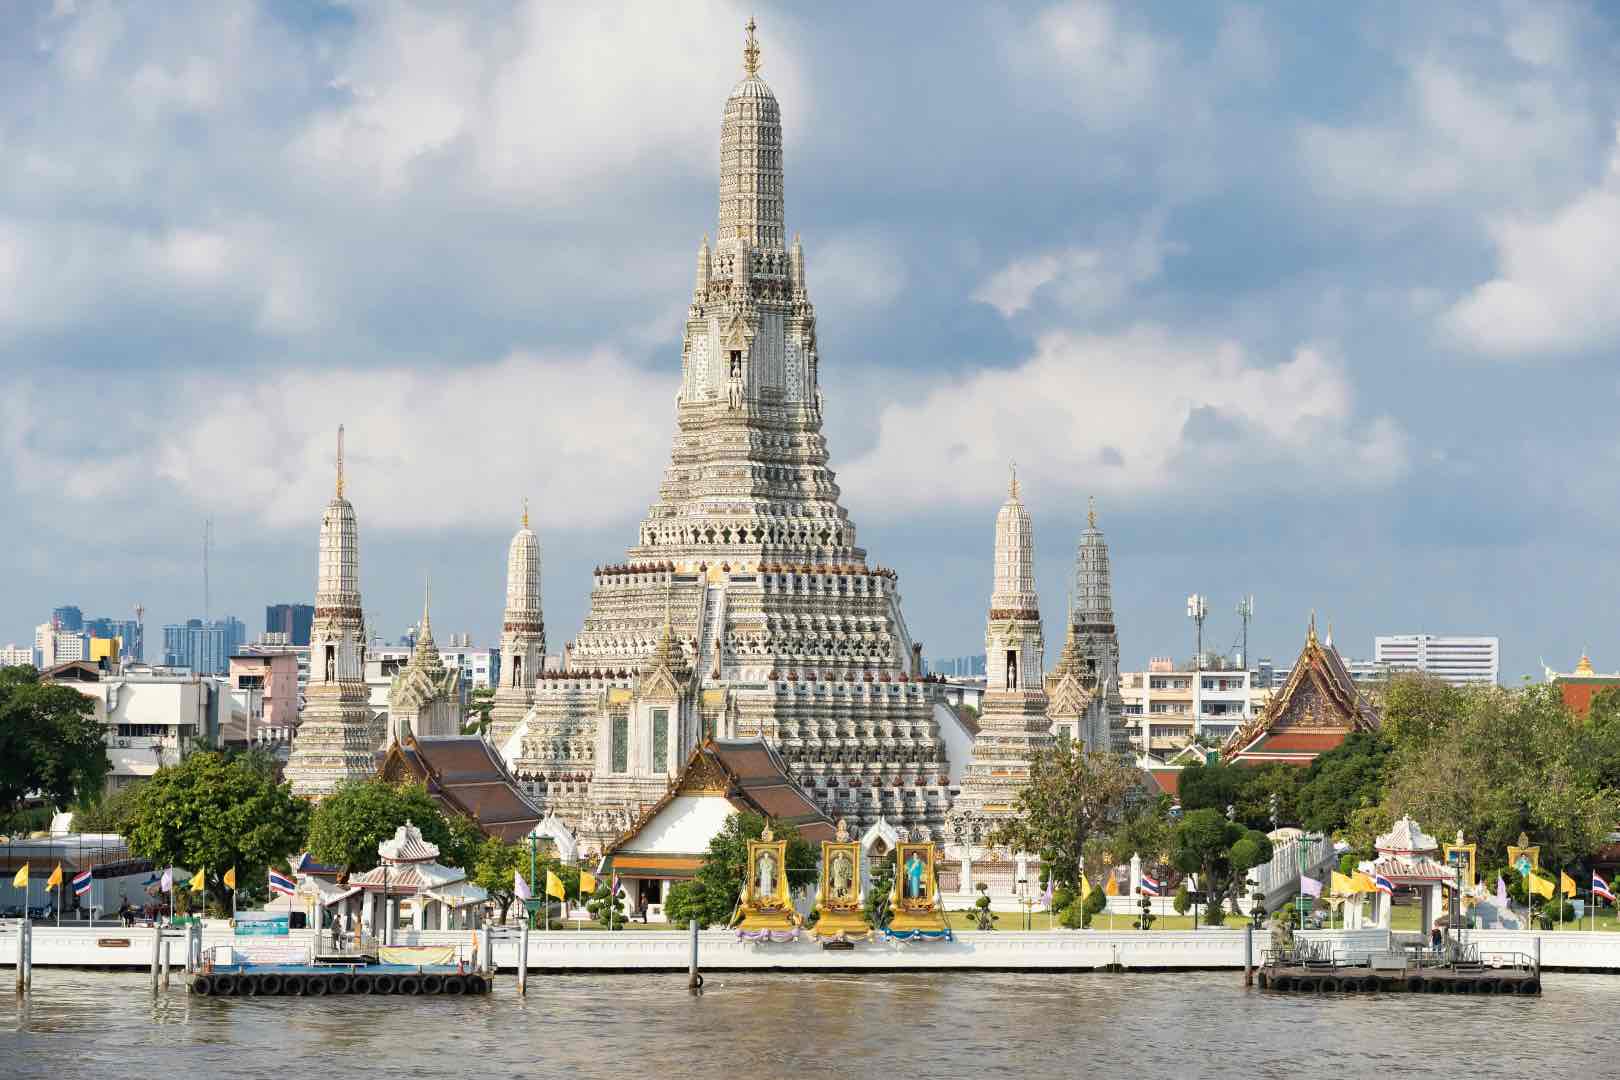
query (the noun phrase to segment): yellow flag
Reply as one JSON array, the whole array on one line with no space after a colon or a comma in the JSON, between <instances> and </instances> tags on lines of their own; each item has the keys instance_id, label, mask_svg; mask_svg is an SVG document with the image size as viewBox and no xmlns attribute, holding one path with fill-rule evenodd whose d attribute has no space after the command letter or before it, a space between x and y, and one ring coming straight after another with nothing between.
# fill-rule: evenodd
<instances>
[{"instance_id":1,"label":"yellow flag","mask_svg":"<svg viewBox=\"0 0 1620 1080\"><path fill-rule=\"evenodd\" d=\"M235 868L233 867L226 871L222 878L222 882L226 888L233 890L236 888L236 879Z\"/></svg>"},{"instance_id":2,"label":"yellow flag","mask_svg":"<svg viewBox=\"0 0 1620 1080\"><path fill-rule=\"evenodd\" d=\"M16 873L13 880L13 887L26 889L29 881L29 864L25 862Z\"/></svg>"},{"instance_id":3,"label":"yellow flag","mask_svg":"<svg viewBox=\"0 0 1620 1080\"><path fill-rule=\"evenodd\" d=\"M1337 871L1332 871L1330 877L1330 891L1332 895L1347 896L1357 894L1360 890L1357 883L1353 877L1345 875Z\"/></svg>"},{"instance_id":4,"label":"yellow flag","mask_svg":"<svg viewBox=\"0 0 1620 1080\"><path fill-rule=\"evenodd\" d=\"M57 864L51 875L48 877L46 885L47 889L53 889L61 887L63 876L61 864Z\"/></svg>"},{"instance_id":5,"label":"yellow flag","mask_svg":"<svg viewBox=\"0 0 1620 1080\"><path fill-rule=\"evenodd\" d=\"M560 900L565 899L565 890L562 882L554 872L548 869L546 873L546 894Z\"/></svg>"},{"instance_id":6,"label":"yellow flag","mask_svg":"<svg viewBox=\"0 0 1620 1080\"><path fill-rule=\"evenodd\" d=\"M204 891L206 886L204 870L200 869L191 879L189 885L190 890L194 892Z\"/></svg>"},{"instance_id":7,"label":"yellow flag","mask_svg":"<svg viewBox=\"0 0 1620 1080\"><path fill-rule=\"evenodd\" d=\"M593 875L588 872L581 870L579 878L579 886L578 893L582 896L596 892L597 884Z\"/></svg>"},{"instance_id":8,"label":"yellow flag","mask_svg":"<svg viewBox=\"0 0 1620 1080\"><path fill-rule=\"evenodd\" d=\"M1110 896L1116 896L1119 892L1117 880L1114 872L1111 870L1104 887L1104 894Z\"/></svg>"},{"instance_id":9,"label":"yellow flag","mask_svg":"<svg viewBox=\"0 0 1620 1080\"><path fill-rule=\"evenodd\" d=\"M1553 882L1549 879L1540 877L1534 873L1527 875L1527 888L1533 894L1550 900L1554 894Z\"/></svg>"},{"instance_id":10,"label":"yellow flag","mask_svg":"<svg viewBox=\"0 0 1620 1080\"><path fill-rule=\"evenodd\" d=\"M1092 891L1092 887L1089 882L1088 878L1082 875L1080 883L1081 887L1081 896L1082 900L1087 899Z\"/></svg>"},{"instance_id":11,"label":"yellow flag","mask_svg":"<svg viewBox=\"0 0 1620 1080\"><path fill-rule=\"evenodd\" d=\"M1368 874L1364 872L1359 871L1354 875L1355 893L1373 893L1377 891L1376 885Z\"/></svg>"}]
</instances>

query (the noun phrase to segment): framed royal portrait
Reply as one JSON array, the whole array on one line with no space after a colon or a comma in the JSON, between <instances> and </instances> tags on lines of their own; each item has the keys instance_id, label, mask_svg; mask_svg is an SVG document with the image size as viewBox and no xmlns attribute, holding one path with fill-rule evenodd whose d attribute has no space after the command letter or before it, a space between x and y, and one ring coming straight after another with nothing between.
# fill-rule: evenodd
<instances>
[{"instance_id":1,"label":"framed royal portrait","mask_svg":"<svg viewBox=\"0 0 1620 1080\"><path fill-rule=\"evenodd\" d=\"M759 911L785 910L791 906L786 869L786 857L787 841L775 839L768 826L759 840L749 840L747 850L747 873L743 895L744 908Z\"/></svg>"},{"instance_id":2,"label":"framed royal portrait","mask_svg":"<svg viewBox=\"0 0 1620 1080\"><path fill-rule=\"evenodd\" d=\"M935 846L932 842L899 843L896 848L896 873L894 891L894 910L901 912L915 912L932 911L935 906Z\"/></svg>"},{"instance_id":3,"label":"framed royal portrait","mask_svg":"<svg viewBox=\"0 0 1620 1080\"><path fill-rule=\"evenodd\" d=\"M822 841L821 891L820 906L824 911L855 911L861 909L860 846L858 842Z\"/></svg>"}]
</instances>

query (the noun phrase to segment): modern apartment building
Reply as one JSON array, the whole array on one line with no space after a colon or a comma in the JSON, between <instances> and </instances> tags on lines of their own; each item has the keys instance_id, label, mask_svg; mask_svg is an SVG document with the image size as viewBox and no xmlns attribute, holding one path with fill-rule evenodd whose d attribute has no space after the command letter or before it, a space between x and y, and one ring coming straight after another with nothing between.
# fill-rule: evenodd
<instances>
[{"instance_id":1,"label":"modern apartment building","mask_svg":"<svg viewBox=\"0 0 1620 1080\"><path fill-rule=\"evenodd\" d=\"M108 793L150 777L160 767L177 764L191 751L216 746L220 714L227 697L225 681L193 674L135 664L116 674L101 671L88 663L75 663L53 674L52 681L75 689L94 700L94 718L105 727L108 758L112 766L105 783Z\"/></svg>"},{"instance_id":2,"label":"modern apartment building","mask_svg":"<svg viewBox=\"0 0 1620 1080\"><path fill-rule=\"evenodd\" d=\"M245 640L245 625L235 617L227 616L222 619L209 622L193 618L182 624L171 624L164 627L164 667L189 668L193 672L206 675L225 674L229 671L229 658L240 650Z\"/></svg>"},{"instance_id":3,"label":"modern apartment building","mask_svg":"<svg viewBox=\"0 0 1620 1080\"><path fill-rule=\"evenodd\" d=\"M14 643L11 643L0 649L0 667L25 666L32 666L35 662L35 653L31 647L23 646L18 646Z\"/></svg>"},{"instance_id":4,"label":"modern apartment building","mask_svg":"<svg viewBox=\"0 0 1620 1080\"><path fill-rule=\"evenodd\" d=\"M53 621L36 626L33 654L35 666L43 671L60 664L89 659L89 642L81 631L62 630L53 617Z\"/></svg>"},{"instance_id":5,"label":"modern apartment building","mask_svg":"<svg viewBox=\"0 0 1620 1080\"><path fill-rule=\"evenodd\" d=\"M1222 740L1263 706L1270 691L1257 686L1251 672L1242 669L1205 667L1197 671L1191 663L1178 664L1169 657L1152 657L1147 671L1121 672L1119 688L1132 743L1138 749L1158 753L1169 752L1186 745L1201 735L1215 741Z\"/></svg>"},{"instance_id":6,"label":"modern apartment building","mask_svg":"<svg viewBox=\"0 0 1620 1080\"><path fill-rule=\"evenodd\" d=\"M1392 672L1411 671L1422 672L1455 686L1494 685L1499 681L1499 637L1416 634L1398 635L1380 635L1375 638L1375 661Z\"/></svg>"}]
</instances>

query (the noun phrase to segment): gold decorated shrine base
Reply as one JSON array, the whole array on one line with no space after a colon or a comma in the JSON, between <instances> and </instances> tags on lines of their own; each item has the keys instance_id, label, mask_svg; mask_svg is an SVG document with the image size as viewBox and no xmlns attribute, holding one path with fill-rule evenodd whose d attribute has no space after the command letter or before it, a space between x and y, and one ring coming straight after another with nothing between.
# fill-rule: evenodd
<instances>
[{"instance_id":1,"label":"gold decorated shrine base","mask_svg":"<svg viewBox=\"0 0 1620 1080\"><path fill-rule=\"evenodd\" d=\"M840 937L863 937L871 934L871 928L862 912L857 911L824 911L816 924L811 930L812 935L821 939Z\"/></svg>"},{"instance_id":2,"label":"gold decorated shrine base","mask_svg":"<svg viewBox=\"0 0 1620 1080\"><path fill-rule=\"evenodd\" d=\"M899 911L892 916L889 928L890 932L933 931L941 931L946 929L946 922L944 914L937 910L911 912Z\"/></svg>"}]
</instances>

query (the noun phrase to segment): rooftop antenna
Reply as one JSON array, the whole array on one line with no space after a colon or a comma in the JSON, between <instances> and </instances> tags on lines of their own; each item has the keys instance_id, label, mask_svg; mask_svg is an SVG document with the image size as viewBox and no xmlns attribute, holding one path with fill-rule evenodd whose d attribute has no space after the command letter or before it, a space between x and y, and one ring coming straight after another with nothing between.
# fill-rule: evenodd
<instances>
[{"instance_id":1,"label":"rooftop antenna","mask_svg":"<svg viewBox=\"0 0 1620 1080\"><path fill-rule=\"evenodd\" d=\"M1242 621L1242 647L1241 662L1245 670L1249 664L1248 635L1249 624L1253 617L1255 608L1254 594L1249 594L1240 600L1236 607L1236 612Z\"/></svg>"}]
</instances>

